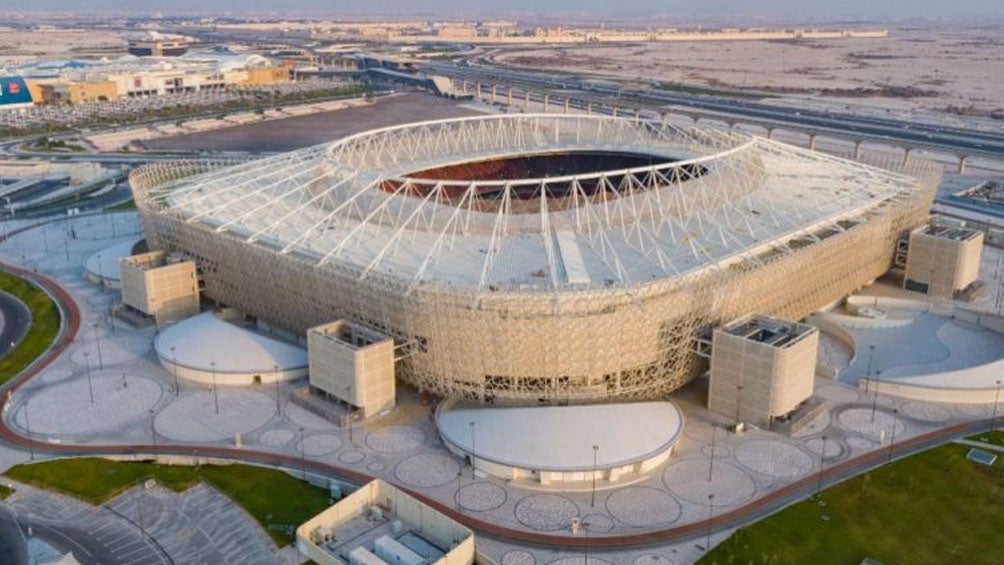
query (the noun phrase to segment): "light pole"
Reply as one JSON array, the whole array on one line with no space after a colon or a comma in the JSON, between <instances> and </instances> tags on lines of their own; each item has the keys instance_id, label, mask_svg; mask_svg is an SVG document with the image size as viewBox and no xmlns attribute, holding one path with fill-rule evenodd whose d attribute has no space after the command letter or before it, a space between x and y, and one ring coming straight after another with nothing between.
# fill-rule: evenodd
<instances>
[{"instance_id":1,"label":"light pole","mask_svg":"<svg viewBox=\"0 0 1004 565\"><path fill-rule=\"evenodd\" d=\"M352 397L352 384L347 384L346 389L347 393L346 398L348 422L350 444L355 445L353 437L354 419L354 414L353 405L350 400Z\"/></svg>"},{"instance_id":2,"label":"light pole","mask_svg":"<svg viewBox=\"0 0 1004 565\"><path fill-rule=\"evenodd\" d=\"M867 366L867 375L870 379L871 376L873 359L875 348L875 344L869 344L869 356Z\"/></svg>"},{"instance_id":3,"label":"light pole","mask_svg":"<svg viewBox=\"0 0 1004 565\"><path fill-rule=\"evenodd\" d=\"M708 494L709 508L708 523L707 525L705 551L707 552L710 551L711 545L710 547L711 540L712 524L714 505L714 493Z\"/></svg>"},{"instance_id":4,"label":"light pole","mask_svg":"<svg viewBox=\"0 0 1004 565\"><path fill-rule=\"evenodd\" d=\"M215 413L219 415L218 391L216 381L216 365L215 361L211 361L212 377L212 385L214 396L214 401Z\"/></svg>"},{"instance_id":5,"label":"light pole","mask_svg":"<svg viewBox=\"0 0 1004 565\"><path fill-rule=\"evenodd\" d=\"M822 488L823 482L823 471L827 437L825 434L821 436L822 441L822 445L820 455L820 466L818 478L817 493L817 497L821 495Z\"/></svg>"},{"instance_id":6,"label":"light pole","mask_svg":"<svg viewBox=\"0 0 1004 565\"><path fill-rule=\"evenodd\" d=\"M877 402L878 386L880 382L881 370L876 371L876 376L875 381L873 384L873 400L871 414L871 423L875 423L875 417L877 406Z\"/></svg>"},{"instance_id":7,"label":"light pole","mask_svg":"<svg viewBox=\"0 0 1004 565\"><path fill-rule=\"evenodd\" d=\"M997 379L996 383L996 388L994 405L993 410L990 431L992 432L995 430L999 398L1001 389L1002 381Z\"/></svg>"},{"instance_id":8,"label":"light pole","mask_svg":"<svg viewBox=\"0 0 1004 565\"><path fill-rule=\"evenodd\" d=\"M475 426L475 422L470 420L469 425L472 443L471 452L472 479L476 479L476 447Z\"/></svg>"},{"instance_id":9,"label":"light pole","mask_svg":"<svg viewBox=\"0 0 1004 565\"><path fill-rule=\"evenodd\" d=\"M741 405L740 401L743 388L742 384L737 384L736 409L736 413L735 420L736 424L740 424L740 409Z\"/></svg>"},{"instance_id":10,"label":"light pole","mask_svg":"<svg viewBox=\"0 0 1004 565\"><path fill-rule=\"evenodd\" d=\"M307 480L306 475L306 463L305 459L304 436L304 427L300 426L299 429L300 440L299 445L301 462L302 474L302 478L305 482Z\"/></svg>"},{"instance_id":11,"label":"light pole","mask_svg":"<svg viewBox=\"0 0 1004 565\"><path fill-rule=\"evenodd\" d=\"M278 365L273 365L274 373L274 381L276 400L277 416L280 417L282 416L281 405L279 377L279 369Z\"/></svg>"},{"instance_id":12,"label":"light pole","mask_svg":"<svg viewBox=\"0 0 1004 565\"><path fill-rule=\"evenodd\" d=\"M29 453L30 461L34 460L33 440L30 426L29 411L29 399L26 397L24 405L25 420L26 430L29 441L28 445L29 449Z\"/></svg>"},{"instance_id":13,"label":"light pole","mask_svg":"<svg viewBox=\"0 0 1004 565\"><path fill-rule=\"evenodd\" d=\"M716 443L717 427L718 426L712 425L712 432L711 451L709 461L708 482L711 482L713 477L713 473Z\"/></svg>"},{"instance_id":14,"label":"light pole","mask_svg":"<svg viewBox=\"0 0 1004 565\"><path fill-rule=\"evenodd\" d=\"M96 339L96 345L99 363L99 368L103 371L103 359L101 349L101 343L99 329L99 322L94 322L93 326Z\"/></svg>"},{"instance_id":15,"label":"light pole","mask_svg":"<svg viewBox=\"0 0 1004 565\"><path fill-rule=\"evenodd\" d=\"M86 374L88 383L90 402L92 405L95 402L92 383L90 371L89 358L89 352L85 351L83 354L85 359L86 370Z\"/></svg>"},{"instance_id":16,"label":"light pole","mask_svg":"<svg viewBox=\"0 0 1004 565\"><path fill-rule=\"evenodd\" d=\"M150 426L152 443L155 448L157 446L157 442L155 429L154 422L154 415L155 411L152 409L148 409L150 416Z\"/></svg>"},{"instance_id":17,"label":"light pole","mask_svg":"<svg viewBox=\"0 0 1004 565\"><path fill-rule=\"evenodd\" d=\"M179 385L177 373L176 352L176 346L171 346L170 348L172 359L172 373L174 381L174 390L176 398L179 396Z\"/></svg>"},{"instance_id":18,"label":"light pole","mask_svg":"<svg viewBox=\"0 0 1004 565\"><path fill-rule=\"evenodd\" d=\"M593 451L592 483L591 495L591 499L590 508L595 507L596 476L597 471L597 467L598 453L599 446L594 444L592 447Z\"/></svg>"},{"instance_id":19,"label":"light pole","mask_svg":"<svg viewBox=\"0 0 1004 565\"><path fill-rule=\"evenodd\" d=\"M893 412L893 424L892 426L890 443L887 456L887 465L891 460L893 451L893 447L895 442L896 429L898 422L898 409L894 407Z\"/></svg>"}]
</instances>

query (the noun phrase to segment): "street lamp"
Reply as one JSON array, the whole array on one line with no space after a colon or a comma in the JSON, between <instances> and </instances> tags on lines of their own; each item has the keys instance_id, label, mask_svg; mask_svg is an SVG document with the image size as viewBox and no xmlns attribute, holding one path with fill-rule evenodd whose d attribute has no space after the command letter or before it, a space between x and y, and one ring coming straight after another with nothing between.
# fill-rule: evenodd
<instances>
[{"instance_id":1,"label":"street lamp","mask_svg":"<svg viewBox=\"0 0 1004 565\"><path fill-rule=\"evenodd\" d=\"M876 371L876 376L875 381L873 384L873 401L871 413L871 423L875 423L875 417L877 406L877 402L878 386L881 380L881 370Z\"/></svg>"},{"instance_id":2,"label":"street lamp","mask_svg":"<svg viewBox=\"0 0 1004 565\"><path fill-rule=\"evenodd\" d=\"M709 508L708 521L707 526L706 537L705 552L710 551L711 546L710 545L711 541L712 523L714 507L714 493L708 494Z\"/></svg>"},{"instance_id":3,"label":"street lamp","mask_svg":"<svg viewBox=\"0 0 1004 565\"><path fill-rule=\"evenodd\" d=\"M156 435L154 423L154 413L155 413L154 409L148 409L150 416L150 426L152 442L153 446L156 447L157 443Z\"/></svg>"},{"instance_id":4,"label":"street lamp","mask_svg":"<svg viewBox=\"0 0 1004 565\"><path fill-rule=\"evenodd\" d=\"M475 425L475 421L470 421L469 424L470 431L472 444L471 451L472 479L476 479L476 446Z\"/></svg>"},{"instance_id":5,"label":"street lamp","mask_svg":"<svg viewBox=\"0 0 1004 565\"><path fill-rule=\"evenodd\" d=\"M898 422L898 409L894 407L893 412L893 424L892 426L890 443L887 456L887 465L891 460L893 451L893 447L895 442L896 429Z\"/></svg>"},{"instance_id":6,"label":"street lamp","mask_svg":"<svg viewBox=\"0 0 1004 565\"><path fill-rule=\"evenodd\" d=\"M212 385L214 396L214 401L215 413L219 415L218 391L216 381L216 365L215 361L211 361L212 377Z\"/></svg>"},{"instance_id":7,"label":"street lamp","mask_svg":"<svg viewBox=\"0 0 1004 565\"><path fill-rule=\"evenodd\" d=\"M737 384L736 408L736 412L735 421L737 425L740 421L740 410L741 402L740 404L741 395L743 388L742 384Z\"/></svg>"},{"instance_id":8,"label":"street lamp","mask_svg":"<svg viewBox=\"0 0 1004 565\"><path fill-rule=\"evenodd\" d=\"M818 478L817 492L817 496L820 496L821 494L823 482L823 471L827 437L825 434L821 436L822 441L822 445L820 455L820 466Z\"/></svg>"},{"instance_id":9,"label":"street lamp","mask_svg":"<svg viewBox=\"0 0 1004 565\"><path fill-rule=\"evenodd\" d=\"M302 474L302 478L305 482L307 480L306 473L306 462L305 458L304 437L304 427L300 426L299 429L300 440L299 445L301 462Z\"/></svg>"},{"instance_id":10,"label":"street lamp","mask_svg":"<svg viewBox=\"0 0 1004 565\"><path fill-rule=\"evenodd\" d=\"M179 385L177 373L176 352L176 346L171 346L170 350L172 358L172 371L174 382L174 390L176 398L179 396Z\"/></svg>"},{"instance_id":11,"label":"street lamp","mask_svg":"<svg viewBox=\"0 0 1004 565\"><path fill-rule=\"evenodd\" d=\"M280 390L279 381L280 381L279 374L279 366L276 364L273 365L274 374L273 374L275 390L276 400L277 416L280 417L282 416L281 407Z\"/></svg>"},{"instance_id":12,"label":"street lamp","mask_svg":"<svg viewBox=\"0 0 1004 565\"><path fill-rule=\"evenodd\" d=\"M996 380L996 386L995 399L994 404L990 430L993 431L996 427L996 421L997 415L998 405L1002 382L1001 380Z\"/></svg>"},{"instance_id":13,"label":"street lamp","mask_svg":"<svg viewBox=\"0 0 1004 565\"><path fill-rule=\"evenodd\" d=\"M597 465L598 453L599 445L592 445L593 453L593 457L592 480L591 501L590 506L595 508L596 475L597 471Z\"/></svg>"},{"instance_id":14,"label":"street lamp","mask_svg":"<svg viewBox=\"0 0 1004 565\"><path fill-rule=\"evenodd\" d=\"M31 461L35 460L34 459L33 441L32 434L30 426L29 411L29 399L25 398L24 409L26 430L29 441L28 445L29 449L29 456Z\"/></svg>"},{"instance_id":15,"label":"street lamp","mask_svg":"<svg viewBox=\"0 0 1004 565\"><path fill-rule=\"evenodd\" d=\"M713 477L713 473L716 443L717 428L718 427L712 424L712 431L711 450L709 462L708 482L711 482Z\"/></svg>"},{"instance_id":16,"label":"street lamp","mask_svg":"<svg viewBox=\"0 0 1004 565\"><path fill-rule=\"evenodd\" d=\"M94 396L89 363L89 352L85 351L83 354L85 359L86 373L88 384L90 399L91 404L94 404Z\"/></svg>"},{"instance_id":17,"label":"street lamp","mask_svg":"<svg viewBox=\"0 0 1004 565\"><path fill-rule=\"evenodd\" d=\"M94 322L93 326L96 339L96 345L100 369L103 370L103 359L101 351L101 344L99 328L99 322Z\"/></svg>"}]
</instances>

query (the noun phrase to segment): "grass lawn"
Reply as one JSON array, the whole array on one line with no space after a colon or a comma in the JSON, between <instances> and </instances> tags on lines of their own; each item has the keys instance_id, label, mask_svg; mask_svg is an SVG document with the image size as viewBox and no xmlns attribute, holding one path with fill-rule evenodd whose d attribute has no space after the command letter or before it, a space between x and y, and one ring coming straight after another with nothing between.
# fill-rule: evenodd
<instances>
[{"instance_id":1,"label":"grass lawn","mask_svg":"<svg viewBox=\"0 0 1004 565\"><path fill-rule=\"evenodd\" d=\"M24 303L31 310L32 321L27 334L14 350L0 360L0 384L15 376L47 349L54 340L59 330L60 322L60 314L55 304L46 293L26 281L9 273L0 272L0 289L16 297Z\"/></svg>"},{"instance_id":2,"label":"grass lawn","mask_svg":"<svg viewBox=\"0 0 1004 565\"><path fill-rule=\"evenodd\" d=\"M73 458L18 465L7 471L6 475L15 480L42 488L55 490L94 504L104 503L127 489L152 477L166 487L179 492L204 481L229 496L253 516L268 532L280 548L293 541L295 527L329 506L329 491L301 481L283 472L259 467L239 464L228 465L174 466L137 462L120 462L97 458Z\"/></svg>"},{"instance_id":3,"label":"grass lawn","mask_svg":"<svg viewBox=\"0 0 1004 565\"><path fill-rule=\"evenodd\" d=\"M966 439L988 443L996 445L1004 446L1004 431L1000 430L995 430L991 432L985 432L968 436ZM1000 416L1004 417L1004 413Z\"/></svg>"},{"instance_id":4,"label":"grass lawn","mask_svg":"<svg viewBox=\"0 0 1004 565\"><path fill-rule=\"evenodd\" d=\"M768 564L857 565L868 556L887 565L914 565L956 563L971 565L1003 563L1004 545L1001 528L1004 505L1004 460L999 459L992 468L965 460L968 446L948 444L893 463L825 490L823 494L824 507L815 500L803 501L748 527L739 530L700 561L701 565L763 565Z\"/></svg>"}]
</instances>

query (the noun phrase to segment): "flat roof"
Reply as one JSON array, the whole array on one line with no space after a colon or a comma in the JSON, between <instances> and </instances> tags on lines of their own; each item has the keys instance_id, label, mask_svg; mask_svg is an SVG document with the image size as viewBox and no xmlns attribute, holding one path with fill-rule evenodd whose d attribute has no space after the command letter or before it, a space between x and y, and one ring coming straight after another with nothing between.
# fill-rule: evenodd
<instances>
[{"instance_id":1,"label":"flat roof","mask_svg":"<svg viewBox=\"0 0 1004 565\"><path fill-rule=\"evenodd\" d=\"M143 238L137 238L113 245L91 255L86 261L85 268L91 274L99 276L103 279L108 280L120 280L121 278L119 267L119 262L121 258L131 255L134 247Z\"/></svg>"},{"instance_id":2,"label":"flat roof","mask_svg":"<svg viewBox=\"0 0 1004 565\"><path fill-rule=\"evenodd\" d=\"M212 312L206 312L173 324L162 331L155 340L155 347L159 356L178 365L208 372L213 370L213 362L217 373L272 373L277 365L281 371L307 367L307 351L297 346L223 320Z\"/></svg>"},{"instance_id":3,"label":"flat roof","mask_svg":"<svg viewBox=\"0 0 1004 565\"><path fill-rule=\"evenodd\" d=\"M600 447L596 452L596 468L608 468L645 460L665 451L677 442L683 426L683 416L677 407L670 401L590 405L530 407L489 407L463 403L441 409L437 414L436 421L439 431L450 443L480 459L519 468L549 471L589 470L593 468L593 445Z\"/></svg>"}]
</instances>

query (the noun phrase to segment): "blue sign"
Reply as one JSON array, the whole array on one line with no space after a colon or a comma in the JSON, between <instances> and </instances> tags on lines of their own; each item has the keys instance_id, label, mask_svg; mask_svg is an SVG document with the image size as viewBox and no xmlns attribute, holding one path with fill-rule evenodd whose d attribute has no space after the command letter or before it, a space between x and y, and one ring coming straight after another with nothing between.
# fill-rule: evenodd
<instances>
[{"instance_id":1,"label":"blue sign","mask_svg":"<svg viewBox=\"0 0 1004 565\"><path fill-rule=\"evenodd\" d=\"M29 104L33 102L30 91L23 77L15 76L7 76L5 77L0 77L0 106L19 104Z\"/></svg>"}]
</instances>

